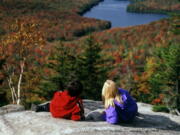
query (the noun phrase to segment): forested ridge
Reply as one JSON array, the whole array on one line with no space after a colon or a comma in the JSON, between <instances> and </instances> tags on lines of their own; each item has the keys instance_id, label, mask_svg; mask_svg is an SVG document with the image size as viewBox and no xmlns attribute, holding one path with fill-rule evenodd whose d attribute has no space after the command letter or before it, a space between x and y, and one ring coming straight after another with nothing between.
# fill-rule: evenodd
<instances>
[{"instance_id":1,"label":"forested ridge","mask_svg":"<svg viewBox=\"0 0 180 135\"><path fill-rule=\"evenodd\" d=\"M167 13L165 14L171 13L175 13L180 12L180 1L178 0L130 0L132 3L129 5L128 6L127 11L133 12L152 13Z\"/></svg>"},{"instance_id":2,"label":"forested ridge","mask_svg":"<svg viewBox=\"0 0 180 135\"><path fill-rule=\"evenodd\" d=\"M10 24L12 24L15 20L20 19L24 20L27 19L34 19L40 25L39 28L45 35L46 39L50 42L54 40L71 40L90 32L99 30L109 28L110 26L109 22L92 19L82 17L78 14L80 14L91 7L92 5L96 4L100 0L45 0L2 0L0 3L0 9L1 11L0 16L1 20L0 25L0 34L4 34L8 32L8 28Z\"/></svg>"}]
</instances>

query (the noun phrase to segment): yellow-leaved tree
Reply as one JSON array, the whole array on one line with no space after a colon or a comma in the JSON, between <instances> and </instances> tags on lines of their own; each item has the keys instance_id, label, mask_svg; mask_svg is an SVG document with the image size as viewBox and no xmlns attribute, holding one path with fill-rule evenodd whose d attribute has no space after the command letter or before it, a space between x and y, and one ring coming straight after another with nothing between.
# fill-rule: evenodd
<instances>
[{"instance_id":1,"label":"yellow-leaved tree","mask_svg":"<svg viewBox=\"0 0 180 135\"><path fill-rule=\"evenodd\" d=\"M6 61L3 65L3 70L11 92L13 104L20 104L21 100L21 86L23 82L23 76L25 72L27 73L32 71L33 67L40 65L43 61L44 56L43 49L45 45L45 42L43 34L38 30L39 26L35 19L29 18L23 18L15 21L15 23L10 26L9 31L9 32L0 39L0 59L2 59Z\"/></svg>"}]
</instances>

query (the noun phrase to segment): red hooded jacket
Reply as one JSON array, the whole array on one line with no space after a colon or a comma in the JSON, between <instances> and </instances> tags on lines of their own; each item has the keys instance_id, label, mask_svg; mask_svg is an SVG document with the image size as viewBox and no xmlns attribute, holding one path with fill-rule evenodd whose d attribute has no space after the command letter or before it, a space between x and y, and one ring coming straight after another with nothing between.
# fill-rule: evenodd
<instances>
[{"instance_id":1,"label":"red hooded jacket","mask_svg":"<svg viewBox=\"0 0 180 135\"><path fill-rule=\"evenodd\" d=\"M62 92L57 92L55 93L53 98L50 103L50 111L53 117L58 118L65 118L73 120L81 120L82 116L83 118L84 112L82 101L79 97L72 97L69 95L67 90Z\"/></svg>"}]
</instances>

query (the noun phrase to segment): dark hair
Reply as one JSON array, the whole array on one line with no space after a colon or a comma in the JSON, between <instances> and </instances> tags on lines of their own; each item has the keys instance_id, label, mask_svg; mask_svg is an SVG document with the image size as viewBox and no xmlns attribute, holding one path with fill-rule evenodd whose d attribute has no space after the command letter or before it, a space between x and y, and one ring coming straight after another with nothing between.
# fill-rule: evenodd
<instances>
[{"instance_id":1,"label":"dark hair","mask_svg":"<svg viewBox=\"0 0 180 135\"><path fill-rule=\"evenodd\" d=\"M68 85L67 88L69 95L73 97L74 96L78 96L82 93L83 89L83 86L80 81L76 80L73 80L75 81L71 81Z\"/></svg>"}]
</instances>

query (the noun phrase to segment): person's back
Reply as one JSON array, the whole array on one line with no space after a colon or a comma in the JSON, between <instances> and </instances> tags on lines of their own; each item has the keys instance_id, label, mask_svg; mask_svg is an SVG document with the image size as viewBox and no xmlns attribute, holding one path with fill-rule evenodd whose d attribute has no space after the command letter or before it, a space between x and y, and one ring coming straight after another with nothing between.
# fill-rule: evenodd
<instances>
[{"instance_id":1,"label":"person's back","mask_svg":"<svg viewBox=\"0 0 180 135\"><path fill-rule=\"evenodd\" d=\"M53 97L51 101L47 103L43 104L37 106L35 110L37 112L47 111L48 112L50 111L52 116L56 118L62 118L74 120L84 120L84 110L82 100L80 97L80 95L82 92L83 88L82 84L78 81L77 80L69 83L66 90L62 91L59 91L55 92Z\"/></svg>"},{"instance_id":2,"label":"person's back","mask_svg":"<svg viewBox=\"0 0 180 135\"><path fill-rule=\"evenodd\" d=\"M123 103L120 103L116 100L114 100L115 107L113 108L115 112L116 111L117 112L117 116L115 116L117 120L117 121L114 122L116 123L127 122L131 122L133 120L137 113L137 105L134 99L130 96L128 91L124 90L125 89L118 88L118 93L121 95ZM110 118L112 114L108 114L109 116ZM108 112L108 109L110 109L109 107L106 111ZM112 108L111 109L112 111Z\"/></svg>"},{"instance_id":3,"label":"person's back","mask_svg":"<svg viewBox=\"0 0 180 135\"><path fill-rule=\"evenodd\" d=\"M107 80L104 85L103 88L102 93L103 101L104 99L105 109L106 109L104 115L103 114L104 120L105 120L109 123L114 124L124 122L128 122L132 121L135 116L136 116L137 112L137 105L135 101L133 99L129 94L128 91L124 90L120 88L117 88L114 82L110 80Z\"/></svg>"},{"instance_id":4,"label":"person's back","mask_svg":"<svg viewBox=\"0 0 180 135\"><path fill-rule=\"evenodd\" d=\"M75 96L71 97L66 89L65 91L61 92L57 92L55 93L53 98L50 103L50 111L53 117L58 118L64 118L74 120L81 120L83 116L83 110L82 101L79 97Z\"/></svg>"}]
</instances>

